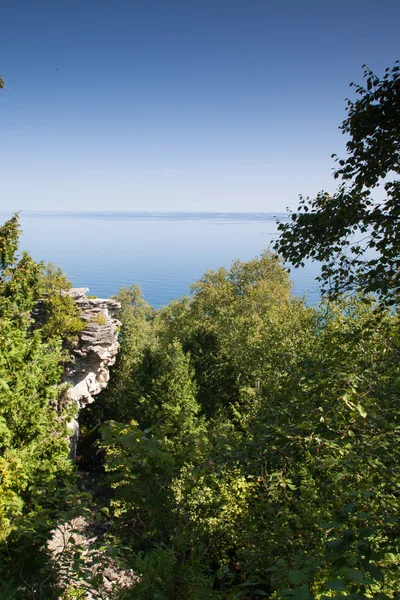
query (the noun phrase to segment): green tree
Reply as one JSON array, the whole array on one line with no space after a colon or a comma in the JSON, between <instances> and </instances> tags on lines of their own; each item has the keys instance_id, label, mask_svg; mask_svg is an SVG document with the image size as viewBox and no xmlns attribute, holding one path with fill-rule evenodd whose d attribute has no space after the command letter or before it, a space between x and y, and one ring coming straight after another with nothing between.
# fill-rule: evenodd
<instances>
[{"instance_id":1,"label":"green tree","mask_svg":"<svg viewBox=\"0 0 400 600\"><path fill-rule=\"evenodd\" d=\"M156 593L165 598L248 598L276 594L299 600L318 599L344 589L360 600L368 597L386 600L393 596L399 576L398 513L397 492L400 475L397 456L400 384L397 371L399 339L397 315L375 310L372 298L355 298L313 309L290 295L290 282L277 257L267 252L258 259L206 274L193 287L193 297L175 301L145 321L137 320L141 334L132 337L132 357L124 359L123 384L114 400L121 402L127 423L111 422L102 429L107 468L112 475L114 514L121 544L130 549L132 565L142 573L142 581L131 591L150 598ZM122 352L130 353L129 343Z\"/></svg>"},{"instance_id":2,"label":"green tree","mask_svg":"<svg viewBox=\"0 0 400 600\"><path fill-rule=\"evenodd\" d=\"M22 324L30 323L34 308L40 297L42 310L46 317L43 322L37 324L43 337L48 340L52 337L62 339L64 343L74 341L79 332L83 330L85 324L72 298L64 293L72 286L60 268L51 264L37 263L24 251L20 257L18 253L19 238L21 233L18 214L17 213L0 228L0 317L7 315Z\"/></svg>"},{"instance_id":3,"label":"green tree","mask_svg":"<svg viewBox=\"0 0 400 600\"><path fill-rule=\"evenodd\" d=\"M0 355L0 504L0 529L3 540L11 531L16 517L33 508L42 493L42 488L61 473L66 473L71 469L67 462L68 450L68 441L65 419L57 412L62 357L61 344L43 344L39 332L31 333L26 329L16 327L14 322L5 316L0 321L0 336L2 340Z\"/></svg>"},{"instance_id":4,"label":"green tree","mask_svg":"<svg viewBox=\"0 0 400 600\"><path fill-rule=\"evenodd\" d=\"M193 460L205 435L204 421L198 416L199 410L189 357L183 353L180 343L176 341L166 347L148 348L139 367L132 372L137 384L128 388L130 403L124 402L124 411L130 410L130 423L118 423L112 420L101 427L102 446L106 452L106 466L114 493L112 504L116 535L125 548L129 548L135 569L139 569L143 576L136 592L143 598L153 598L156 589L163 590L164 597L175 597L173 590L185 588L182 575L182 569L190 550L181 538L182 529L185 525L171 486L185 463L189 460ZM176 598L201 598L183 593ZM197 570L202 576L202 564ZM142 552L146 553L145 559L141 560ZM202 578L197 577L196 587ZM191 569L188 577L194 577ZM161 542L162 548L156 549Z\"/></svg>"},{"instance_id":5,"label":"green tree","mask_svg":"<svg viewBox=\"0 0 400 600\"><path fill-rule=\"evenodd\" d=\"M62 347L62 340L54 334L45 337L40 329L32 327L31 314L44 289L43 264L37 263L26 253L18 254L19 226L17 214L0 227L0 541L0 581L7 582L11 574L18 580L16 597L26 598L23 588L31 599L37 596L27 590L27 580L52 579L46 554L46 542L54 524L55 514L65 505L66 489L75 470L68 458L68 436L66 424L69 417L60 400L60 380L63 363L68 357Z\"/></svg>"},{"instance_id":6,"label":"green tree","mask_svg":"<svg viewBox=\"0 0 400 600\"><path fill-rule=\"evenodd\" d=\"M99 397L98 407L100 411L104 403L103 420L111 419L124 421L133 418L132 408L137 402L136 387L136 370L141 367L144 357L156 344L156 337L153 319L153 309L145 302L140 287L135 284L128 288L124 287L113 297L122 305L116 314L121 323L121 328L119 334L120 350L110 383L103 396ZM106 402L102 402L104 396Z\"/></svg>"},{"instance_id":7,"label":"green tree","mask_svg":"<svg viewBox=\"0 0 400 600\"><path fill-rule=\"evenodd\" d=\"M19 224L18 213L0 227L0 317L8 317L25 326L30 319L31 311L41 292L40 280L42 265L37 263L24 251L20 258L17 254L18 250L19 238L21 232Z\"/></svg>"},{"instance_id":8,"label":"green tree","mask_svg":"<svg viewBox=\"0 0 400 600\"><path fill-rule=\"evenodd\" d=\"M387 68L382 80L365 66L364 76L366 83L365 87L352 83L357 96L356 100L348 100L347 115L341 126L342 132L350 138L346 145L348 155L346 159L336 159L339 165L333 177L343 180L334 195L321 191L315 199L301 197L297 212L292 213L290 221L278 223L281 234L275 245L276 250L295 267L304 266L304 260L310 258L323 263L321 277L324 291L335 297L340 293L358 290L374 293L382 300L390 304L400 304L400 181L398 177L400 173L400 68L398 60L392 68ZM376 190L380 185L382 192Z\"/></svg>"},{"instance_id":9,"label":"green tree","mask_svg":"<svg viewBox=\"0 0 400 600\"><path fill-rule=\"evenodd\" d=\"M40 279L41 308L45 316L44 322L40 323L40 332L44 339L49 339L54 337L62 340L65 347L76 342L79 333L85 328L86 324L82 317L79 309L71 296L66 293L71 287L71 283L67 278L60 268L50 263L43 267Z\"/></svg>"},{"instance_id":10,"label":"green tree","mask_svg":"<svg viewBox=\"0 0 400 600\"><path fill-rule=\"evenodd\" d=\"M261 257L245 263L236 261L230 270L209 271L193 288L193 298L174 302L145 322L138 316L138 300L122 309L122 351L111 388L105 392L105 405L108 391L119 414L133 420L129 424L112 422L102 428L107 469L112 473L116 496L114 514L121 523L128 523L135 536L129 542L133 551L143 550L146 555L137 568L150 570L142 576L150 581L156 555L159 569L170 568L173 572L159 575L169 581L177 598L207 597L212 593L213 579L211 565L230 564L242 543L246 543L252 508L259 485L246 457L251 421L257 414L260 402L267 403L283 385L307 346L313 343L309 330L315 330L315 312L290 295L291 282L276 255L266 252ZM162 549L151 551L151 544L162 544ZM168 568L166 558L171 554L173 561ZM134 314L136 326L129 334ZM114 381L121 377L122 387ZM128 530L123 526L122 531L126 537ZM129 336L133 344L125 344Z\"/></svg>"},{"instance_id":11,"label":"green tree","mask_svg":"<svg viewBox=\"0 0 400 600\"><path fill-rule=\"evenodd\" d=\"M397 61L393 69L387 69L382 80L365 68L366 87L356 86L357 101L348 101L348 116L340 128L351 137L347 145L348 157L344 160L336 159L340 166L334 176L343 180L334 196L322 192L313 200L301 198L298 212L291 215L291 222L278 224L282 234L275 247L295 267L302 265L307 257L323 262L321 279L326 294L333 298L356 291L375 295L335 305L327 304L314 349L300 371L301 377L291 391L297 406L287 422L278 406L279 423L288 439L296 439L296 446L290 449L281 439L280 448L297 463L292 480L297 490L296 507L289 521L295 522L295 513L301 517L301 543L289 562L278 562L272 567L276 578L289 585L280 595L284 598L343 597L345 593L356 599L396 597L400 548L397 541L398 504L395 491L400 482L397 454L399 416L398 406L399 388L398 315L375 308L376 298L384 304L399 306L400 294L399 264L400 220L400 142L400 67ZM325 473L323 481L318 477L318 463ZM310 426L316 411L320 412L319 421ZM383 186L383 200L379 200L378 186ZM306 501L303 508L298 500L303 497ZM288 463L284 473L290 473Z\"/></svg>"},{"instance_id":12,"label":"green tree","mask_svg":"<svg viewBox=\"0 0 400 600\"><path fill-rule=\"evenodd\" d=\"M271 394L275 386L279 387L284 375L296 359L301 346L308 338L299 332L307 329L307 321L311 326L313 311L304 306L303 301L290 297L291 282L276 254L266 251L259 257L247 262L235 261L229 271L223 268L208 272L192 287L193 299L172 303L158 314L162 324L160 335L176 337L180 340L185 351L190 353L192 363L195 369L198 388L198 399L205 414L210 418L220 414L227 418L227 410L231 418L236 408L242 407L249 402L256 401L257 395L262 386L267 386Z\"/></svg>"},{"instance_id":13,"label":"green tree","mask_svg":"<svg viewBox=\"0 0 400 600\"><path fill-rule=\"evenodd\" d=\"M40 331L31 329L31 313L42 290L42 276L43 266L34 262L26 252L19 258L17 254L20 231L16 214L0 228L0 334L2 342L0 346L0 420L2 433L0 437L0 459L2 466L1 504L3 509L0 519L5 527L12 515L20 513L24 503L25 491L29 489L31 496L35 486L34 481L39 477L49 478L57 467L57 461L67 454L67 445L63 421L57 411L58 389L64 356L61 347L61 340L53 338L44 344ZM54 467L49 464L54 458ZM8 502L13 496L14 502Z\"/></svg>"}]
</instances>

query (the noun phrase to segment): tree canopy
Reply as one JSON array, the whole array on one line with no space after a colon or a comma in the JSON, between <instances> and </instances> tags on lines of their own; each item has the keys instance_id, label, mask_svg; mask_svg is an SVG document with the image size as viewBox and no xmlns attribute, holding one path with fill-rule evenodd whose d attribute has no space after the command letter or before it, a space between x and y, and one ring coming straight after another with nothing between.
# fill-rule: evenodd
<instances>
[{"instance_id":1,"label":"tree canopy","mask_svg":"<svg viewBox=\"0 0 400 600\"><path fill-rule=\"evenodd\" d=\"M398 492L400 485L398 454L399 420L399 319L394 310L376 311L373 297L354 298L313 308L290 294L290 280L278 256L268 251L258 258L206 273L192 288L192 295L155 311L145 302L137 285L120 290L121 349L108 386L80 415L82 439L80 465L97 473L101 483L101 494L81 493L74 484L74 469L67 459L66 422L69 415L59 394L58 380L66 355L61 340L75 333L75 316L62 303L65 278L59 270L18 254L19 219L15 216L0 229L0 382L0 598L67 600L84 598L88 589L94 599L193 600L269 597L284 600L322 600L347 597L351 600L394 600L398 591L400 546ZM108 593L93 570L94 557L81 543L66 543L58 558L48 553L54 527L70 523L74 517L104 520L95 559L104 567L114 560L137 574L129 589ZM31 311L38 297L46 299L51 317L45 327L32 328Z\"/></svg>"},{"instance_id":2,"label":"tree canopy","mask_svg":"<svg viewBox=\"0 0 400 600\"><path fill-rule=\"evenodd\" d=\"M343 591L355 600L391 599L398 575L396 529L397 502L394 491L399 476L396 458L398 377L397 370L398 319L389 311L375 312L373 298L360 302L355 298L313 309L290 295L290 281L277 256L266 251L260 258L206 273L192 288L192 297L178 300L151 314L135 288L121 293L122 349L110 385L96 402L97 418L103 402L101 445L113 495L110 505L116 543L142 578L132 590L141 598L173 598L187 600L275 597L302 600L340 598Z\"/></svg>"},{"instance_id":3,"label":"tree canopy","mask_svg":"<svg viewBox=\"0 0 400 600\"><path fill-rule=\"evenodd\" d=\"M349 139L346 145L348 155L344 160L333 155L338 165L333 177L340 180L340 184L333 196L323 190L313 199L301 196L297 212L292 212L290 222L282 222L278 225L281 235L274 248L295 267L303 266L306 258L323 262L320 280L323 285L323 291L334 297L340 294L357 290L373 293L387 304L398 304L400 300L400 161L400 66L397 60L393 68L387 68L381 79L364 65L365 86L352 83L357 96L355 100L347 100L347 117L339 128Z\"/></svg>"}]
</instances>

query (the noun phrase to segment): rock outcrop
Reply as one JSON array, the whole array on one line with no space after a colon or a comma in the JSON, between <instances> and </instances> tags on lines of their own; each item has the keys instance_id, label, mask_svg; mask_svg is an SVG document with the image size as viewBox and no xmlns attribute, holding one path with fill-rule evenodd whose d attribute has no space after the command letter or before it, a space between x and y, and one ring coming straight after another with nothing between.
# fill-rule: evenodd
<instances>
[{"instance_id":1,"label":"rock outcrop","mask_svg":"<svg viewBox=\"0 0 400 600\"><path fill-rule=\"evenodd\" d=\"M86 295L88 288L72 288L66 293L73 298L86 324L71 352L73 361L66 365L61 381L69 385L68 392L69 399L77 404L77 414L79 409L94 401L93 397L99 393L106 387L109 380L109 367L114 365L119 348L118 335L119 321L114 318L115 312L120 306L118 302L109 299L89 298ZM79 425L77 419L73 419L70 423L71 435L70 443L71 457L75 457L77 441L79 436Z\"/></svg>"},{"instance_id":2,"label":"rock outcrop","mask_svg":"<svg viewBox=\"0 0 400 600\"><path fill-rule=\"evenodd\" d=\"M72 297L86 325L79 335L78 341L68 348L72 360L65 365L61 383L68 384L67 395L69 401L76 404L76 416L80 409L94 401L94 396L98 394L106 387L109 380L109 367L114 365L119 348L118 333L120 323L114 316L116 311L120 306L119 302L110 299L88 298L86 294L89 288L73 288L62 293ZM40 300L32 314L34 322L34 327L41 327L46 321L47 317L44 302ZM73 419L69 424L71 430L71 457L75 457L79 428L77 420Z\"/></svg>"},{"instance_id":3,"label":"rock outcrop","mask_svg":"<svg viewBox=\"0 0 400 600\"><path fill-rule=\"evenodd\" d=\"M113 300L94 298L86 298L87 288L73 288L66 293L73 298L81 313L82 318L86 321L86 328L80 333L78 343L72 350L73 362L66 366L63 376L63 382L71 386L68 393L69 397L76 402L80 408L94 401L93 397L105 388L109 379L109 367L114 364L119 347L118 338L118 329L121 323L114 318L115 311L120 307L119 303Z\"/></svg>"}]
</instances>

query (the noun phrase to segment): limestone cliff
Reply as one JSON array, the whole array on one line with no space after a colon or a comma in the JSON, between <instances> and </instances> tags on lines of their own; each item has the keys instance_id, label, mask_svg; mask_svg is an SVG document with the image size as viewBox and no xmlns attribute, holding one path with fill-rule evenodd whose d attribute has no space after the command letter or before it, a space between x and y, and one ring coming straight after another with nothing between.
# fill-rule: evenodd
<instances>
[{"instance_id":1,"label":"limestone cliff","mask_svg":"<svg viewBox=\"0 0 400 600\"><path fill-rule=\"evenodd\" d=\"M76 404L76 418L78 417L79 409L94 401L94 396L101 392L107 385L109 378L109 367L114 364L119 349L118 336L118 329L121 323L114 317L116 310L121 306L118 302L109 299L89 298L86 295L88 288L73 288L63 293L72 297L80 312L82 318L86 323L86 327L82 330L76 343L68 348L72 360L65 365L61 383L68 384L67 396L72 403ZM35 325L40 327L45 322L47 318L43 301L39 301L32 315ZM77 420L73 419L69 425L71 431L71 456L74 458L79 429Z\"/></svg>"},{"instance_id":2,"label":"limestone cliff","mask_svg":"<svg viewBox=\"0 0 400 600\"><path fill-rule=\"evenodd\" d=\"M118 340L118 329L120 325L119 321L114 318L115 311L120 307L119 303L113 300L86 297L87 288L72 288L67 293L73 298L81 313L82 318L86 321L86 326L79 336L78 344L72 349L73 362L68 364L64 370L63 381L71 386L69 390L69 397L76 402L80 408L94 401L93 397L106 387L109 377L109 367L114 364L119 347Z\"/></svg>"},{"instance_id":3,"label":"limestone cliff","mask_svg":"<svg viewBox=\"0 0 400 600\"><path fill-rule=\"evenodd\" d=\"M82 317L86 323L85 329L80 333L78 341L71 351L73 361L66 365L61 381L69 385L68 395L72 402L76 402L77 410L94 401L93 397L102 391L107 385L109 378L109 367L114 364L119 349L118 336L119 321L114 318L115 312L120 306L118 302L109 299L89 298L86 295L88 288L72 288L67 293L73 298L81 313ZM71 457L76 457L76 446L79 434L79 425L77 419L73 419L69 425L72 431L70 443Z\"/></svg>"}]
</instances>

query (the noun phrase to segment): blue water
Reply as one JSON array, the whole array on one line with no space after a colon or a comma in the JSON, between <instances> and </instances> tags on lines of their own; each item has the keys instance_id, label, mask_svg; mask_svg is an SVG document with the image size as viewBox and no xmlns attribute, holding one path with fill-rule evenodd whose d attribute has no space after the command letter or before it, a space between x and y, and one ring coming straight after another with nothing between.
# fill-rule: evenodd
<instances>
[{"instance_id":1,"label":"blue water","mask_svg":"<svg viewBox=\"0 0 400 600\"><path fill-rule=\"evenodd\" d=\"M121 286L136 283L141 286L146 300L155 307L163 306L173 299L189 293L189 285L197 281L207 269L216 269L222 266L229 267L235 259L246 261L260 254L277 236L276 216L281 220L288 218L285 214L249 213L154 213L139 212L55 213L21 213L20 220L23 231L20 248L28 250L34 259L49 261L61 267L75 287L89 287L90 293L102 297L108 297L116 292ZM309 303L315 303L319 300L318 284L314 281L319 269L314 263L308 263L305 268L292 272L293 290L296 295L306 295ZM11 215L3 215L3 221Z\"/></svg>"}]
</instances>

